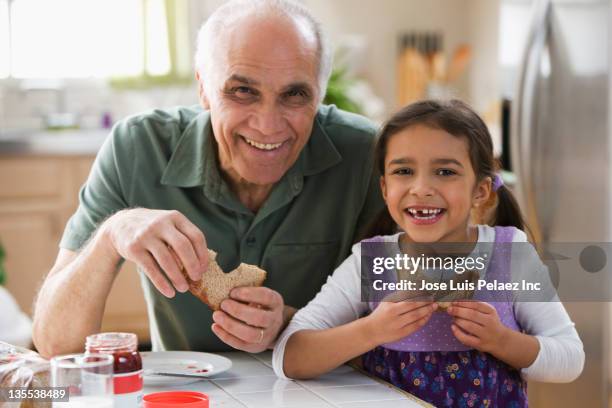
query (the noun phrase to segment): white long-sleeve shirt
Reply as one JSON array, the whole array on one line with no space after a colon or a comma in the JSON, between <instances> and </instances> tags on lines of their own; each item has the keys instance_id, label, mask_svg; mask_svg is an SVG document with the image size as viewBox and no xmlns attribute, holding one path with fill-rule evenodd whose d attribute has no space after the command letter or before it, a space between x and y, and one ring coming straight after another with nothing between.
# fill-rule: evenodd
<instances>
[{"instance_id":1,"label":"white long-sleeve shirt","mask_svg":"<svg viewBox=\"0 0 612 408\"><path fill-rule=\"evenodd\" d=\"M563 305L554 293L552 300L543 302L526 302L518 301L514 303L515 318L525 333L535 336L539 343L540 349L534 362L528 367L521 370L522 376L527 379L545 382L570 382L577 378L582 371L585 357L582 343L574 326ZM278 338L273 354L273 369L280 378L286 378L283 368L286 343L296 331L314 329L327 329L345 324L364 316L368 311L368 303L361 301L361 244L355 244L352 249L352 254L333 272L314 299L296 313L286 329ZM533 280L547 280L547 273L543 266L534 268L534 261L522 251L515 250L513 245L511 259L512 271L525 271L543 275ZM478 225L478 243L491 243L495 241L495 228L483 225ZM513 238L513 243L527 243L527 236L518 229ZM397 242L400 234L383 237L386 242Z\"/></svg>"}]
</instances>

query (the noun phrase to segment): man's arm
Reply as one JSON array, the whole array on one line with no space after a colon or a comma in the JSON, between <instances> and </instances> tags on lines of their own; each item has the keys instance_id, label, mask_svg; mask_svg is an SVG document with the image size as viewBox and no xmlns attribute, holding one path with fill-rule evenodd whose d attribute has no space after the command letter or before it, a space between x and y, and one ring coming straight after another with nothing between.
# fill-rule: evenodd
<instances>
[{"instance_id":1,"label":"man's arm","mask_svg":"<svg viewBox=\"0 0 612 408\"><path fill-rule=\"evenodd\" d=\"M192 279L199 280L207 265L208 259L204 235L181 214L175 211L153 210L140 208L119 211L105 221L95 233L89 243L78 253L64 249L60 250L55 264L42 285L35 306L33 338L38 350L46 357L81 350L86 336L99 331L106 301L116 275L121 257L136 263L161 293L168 297L173 297L176 289L182 292L188 291L188 284L180 271L179 265L170 252L170 247L176 253L180 262Z\"/></svg>"},{"instance_id":2,"label":"man's arm","mask_svg":"<svg viewBox=\"0 0 612 408\"><path fill-rule=\"evenodd\" d=\"M83 340L87 335L98 332L100 328L106 300L116 275L120 258L104 237L105 232L101 229L79 254L65 249L60 249L55 263L41 287L35 305L33 332L33 341L41 355L46 357L80 351L84 348Z\"/></svg>"},{"instance_id":3,"label":"man's arm","mask_svg":"<svg viewBox=\"0 0 612 408\"><path fill-rule=\"evenodd\" d=\"M185 293L189 286L180 270L183 266L192 280L199 280L208 264L208 253L204 235L185 217L176 211L155 210L139 208L119 211L103 223L83 250L77 253L64 249L60 250L56 262L40 290L35 307L33 338L38 350L46 357L82 350L85 336L99 331L106 301L117 273L117 266L122 258L136 263L161 293L168 297L174 297L175 289ZM223 311L214 312L217 317L213 330L226 343L236 348L251 352L260 352L272 346L281 329L286 325L295 310L285 306L281 294L266 287L247 288L232 291L232 299L222 302Z\"/></svg>"}]
</instances>

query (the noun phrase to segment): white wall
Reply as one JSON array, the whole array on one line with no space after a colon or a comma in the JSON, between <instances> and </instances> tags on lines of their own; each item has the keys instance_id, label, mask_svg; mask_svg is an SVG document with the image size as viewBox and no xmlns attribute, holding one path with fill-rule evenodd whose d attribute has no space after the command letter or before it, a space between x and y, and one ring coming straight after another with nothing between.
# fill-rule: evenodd
<instances>
[{"instance_id":1,"label":"white wall","mask_svg":"<svg viewBox=\"0 0 612 408\"><path fill-rule=\"evenodd\" d=\"M477 110L484 111L489 109L492 103L500 99L500 82L498 65L499 21L499 12L500 4L498 0L469 0L469 4L467 20L469 42L472 46L473 56L468 74L469 92L469 98Z\"/></svg>"}]
</instances>

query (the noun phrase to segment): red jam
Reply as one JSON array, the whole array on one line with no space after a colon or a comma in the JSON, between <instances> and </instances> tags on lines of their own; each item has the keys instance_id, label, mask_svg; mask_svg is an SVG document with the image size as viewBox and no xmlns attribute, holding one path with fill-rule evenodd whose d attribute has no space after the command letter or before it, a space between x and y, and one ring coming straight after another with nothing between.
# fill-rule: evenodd
<instances>
[{"instance_id":1,"label":"red jam","mask_svg":"<svg viewBox=\"0 0 612 408\"><path fill-rule=\"evenodd\" d=\"M115 359L114 362L114 374L126 373L141 370L142 368L142 360L140 355L138 351L129 352L128 351L124 352L117 352L113 353Z\"/></svg>"},{"instance_id":2,"label":"red jam","mask_svg":"<svg viewBox=\"0 0 612 408\"><path fill-rule=\"evenodd\" d=\"M137 336L132 333L101 333L86 337L86 353L93 353L112 354L114 358L114 376L113 376L115 400L115 407L137 407L141 405L143 388L142 367L142 360L137 348L138 343Z\"/></svg>"}]
</instances>

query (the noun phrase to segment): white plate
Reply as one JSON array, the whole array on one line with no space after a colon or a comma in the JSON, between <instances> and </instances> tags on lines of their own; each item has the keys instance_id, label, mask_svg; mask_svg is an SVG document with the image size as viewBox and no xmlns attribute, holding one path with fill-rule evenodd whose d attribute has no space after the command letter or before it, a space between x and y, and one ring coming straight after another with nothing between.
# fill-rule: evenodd
<instances>
[{"instance_id":1,"label":"white plate","mask_svg":"<svg viewBox=\"0 0 612 408\"><path fill-rule=\"evenodd\" d=\"M225 371L231 368L232 364L228 358L209 353L185 351L167 351L165 352L141 352L144 374L143 378L145 385L169 385L188 384ZM193 375L198 377L176 377L156 375L146 375L147 370Z\"/></svg>"}]
</instances>

